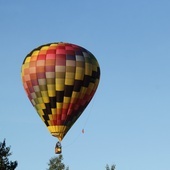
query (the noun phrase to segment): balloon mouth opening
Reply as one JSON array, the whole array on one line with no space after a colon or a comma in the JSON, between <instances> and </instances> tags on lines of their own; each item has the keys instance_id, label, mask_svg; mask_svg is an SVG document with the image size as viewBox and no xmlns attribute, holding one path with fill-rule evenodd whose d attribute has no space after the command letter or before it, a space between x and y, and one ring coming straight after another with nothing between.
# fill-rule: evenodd
<instances>
[{"instance_id":1,"label":"balloon mouth opening","mask_svg":"<svg viewBox=\"0 0 170 170\"><path fill-rule=\"evenodd\" d=\"M60 142L62 141L63 137L63 135L61 134L55 133L51 133L53 137L57 138Z\"/></svg>"},{"instance_id":2,"label":"balloon mouth opening","mask_svg":"<svg viewBox=\"0 0 170 170\"><path fill-rule=\"evenodd\" d=\"M57 139L61 142L68 131L69 129L69 127L63 125L59 125L57 126L48 126L48 130L50 131L51 135L57 138L59 138Z\"/></svg>"}]
</instances>

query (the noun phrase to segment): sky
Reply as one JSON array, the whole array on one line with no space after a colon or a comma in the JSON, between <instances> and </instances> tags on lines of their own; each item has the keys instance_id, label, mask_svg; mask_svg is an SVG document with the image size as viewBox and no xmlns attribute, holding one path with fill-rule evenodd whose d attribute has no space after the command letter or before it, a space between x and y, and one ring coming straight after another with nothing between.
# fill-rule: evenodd
<instances>
[{"instance_id":1,"label":"sky","mask_svg":"<svg viewBox=\"0 0 170 170\"><path fill-rule=\"evenodd\" d=\"M170 21L170 0L164 0L88 0L84 1L76 0L52 0L48 1L44 0L17 0L13 1L7 0L0 0L0 74L1 80L0 86L1 90L0 115L0 141L6 140L6 145L11 147L12 155L9 159L13 161L17 159L18 165L17 170L47 170L49 159L55 156L54 149L57 139L52 137L32 106L27 97L22 85L20 74L22 62L27 54L33 49L43 44L53 42L68 42L82 46L87 49L95 55L100 65L101 71L101 77L99 86L93 99L82 115L67 134L62 142L64 163L72 170L104 170L106 165L116 164L116 170L156 170L169 169L170 151ZM85 134L81 133L84 128Z\"/></svg>"}]
</instances>

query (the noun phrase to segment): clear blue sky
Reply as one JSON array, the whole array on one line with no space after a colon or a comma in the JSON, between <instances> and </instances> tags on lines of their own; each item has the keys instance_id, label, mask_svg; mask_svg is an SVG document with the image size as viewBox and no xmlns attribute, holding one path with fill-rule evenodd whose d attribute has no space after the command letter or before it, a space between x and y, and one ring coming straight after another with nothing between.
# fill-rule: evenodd
<instances>
[{"instance_id":1,"label":"clear blue sky","mask_svg":"<svg viewBox=\"0 0 170 170\"><path fill-rule=\"evenodd\" d=\"M70 167L70 170L104 170L106 164L116 164L116 170L167 170L170 166L170 71L170 0L86 0L82 1L78 0L47 0L17 0L13 1L9 0L0 0L0 83L1 90L0 115L0 141L6 138L7 147L9 144L13 153L10 160L17 160L19 164L17 170L46 170L49 159L54 156L54 147L57 140L51 136L27 98L22 86L20 75L21 64L25 56L34 48L45 43L54 42L68 42L77 44L84 47L93 53L99 61L101 69L101 79L100 84L94 99L84 113L63 140L63 151L64 163ZM85 134L80 133L83 127L85 130Z\"/></svg>"}]
</instances>

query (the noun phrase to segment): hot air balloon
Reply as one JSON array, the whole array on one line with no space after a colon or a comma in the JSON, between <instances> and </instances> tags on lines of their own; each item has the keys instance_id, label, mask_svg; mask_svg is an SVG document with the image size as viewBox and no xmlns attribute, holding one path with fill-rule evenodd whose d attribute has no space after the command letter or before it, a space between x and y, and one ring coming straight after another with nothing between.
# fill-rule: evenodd
<instances>
[{"instance_id":1,"label":"hot air balloon","mask_svg":"<svg viewBox=\"0 0 170 170\"><path fill-rule=\"evenodd\" d=\"M83 112L86 107L89 103L94 95L98 86L100 77L100 68L97 60L93 54L84 48L74 44L68 43L57 42L55 43L51 43L40 46L31 51L25 58L22 65L21 72L21 76L23 85L27 95L33 106L36 110L38 114L50 132L53 136L58 138L59 141L56 145L56 153L61 153L61 147L60 143L69 130Z\"/></svg>"}]
</instances>

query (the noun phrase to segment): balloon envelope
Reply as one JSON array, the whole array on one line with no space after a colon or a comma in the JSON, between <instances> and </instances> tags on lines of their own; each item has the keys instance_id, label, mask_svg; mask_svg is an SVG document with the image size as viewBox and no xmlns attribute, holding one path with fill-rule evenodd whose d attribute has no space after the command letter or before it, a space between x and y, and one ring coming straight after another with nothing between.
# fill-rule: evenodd
<instances>
[{"instance_id":1,"label":"balloon envelope","mask_svg":"<svg viewBox=\"0 0 170 170\"><path fill-rule=\"evenodd\" d=\"M68 43L49 43L51 44L46 44L39 47L30 52L25 58L22 65L21 74L23 85L28 97L32 104L52 135L56 137L61 141L74 123L79 117L82 113L92 98L96 90L99 83L100 74L100 70L99 65L94 55L87 50L80 46Z\"/></svg>"}]
</instances>

